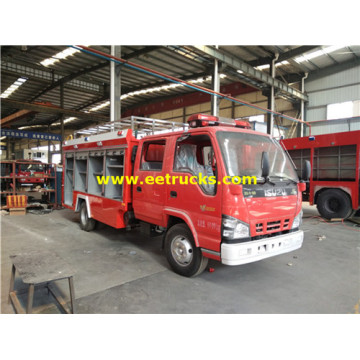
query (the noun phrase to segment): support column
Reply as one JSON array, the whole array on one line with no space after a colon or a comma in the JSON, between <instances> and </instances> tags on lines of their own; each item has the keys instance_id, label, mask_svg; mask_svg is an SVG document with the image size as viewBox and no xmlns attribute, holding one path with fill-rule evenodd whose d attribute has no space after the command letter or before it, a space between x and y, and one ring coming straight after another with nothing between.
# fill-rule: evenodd
<instances>
[{"instance_id":1,"label":"support column","mask_svg":"<svg viewBox=\"0 0 360 360\"><path fill-rule=\"evenodd\" d=\"M121 119L121 102L120 98L121 94L121 85L120 66L112 61L110 63L110 121L115 121ZM121 57L121 46L111 45L111 55L117 57Z\"/></svg>"},{"instance_id":2,"label":"support column","mask_svg":"<svg viewBox=\"0 0 360 360\"><path fill-rule=\"evenodd\" d=\"M214 65L212 79L212 89L217 92L220 92L220 86L219 67L218 60L214 58ZM217 96L213 95L212 94L211 101L211 109L212 115L217 116L219 115L219 104L220 100ZM218 45L214 47L218 48Z\"/></svg>"},{"instance_id":3,"label":"support column","mask_svg":"<svg viewBox=\"0 0 360 360\"><path fill-rule=\"evenodd\" d=\"M10 142L10 138L8 136L6 139L6 160L10 160L11 155L11 151L10 146L11 146Z\"/></svg>"},{"instance_id":4,"label":"support column","mask_svg":"<svg viewBox=\"0 0 360 360\"><path fill-rule=\"evenodd\" d=\"M267 109L274 111L275 109L275 87L271 85L270 89L270 93L268 95ZM267 113L267 133L271 135L272 135L273 131L274 121L274 117L273 113L269 113L268 115ZM275 63L278 56L278 55L272 61L271 60L269 72L271 77L275 79Z\"/></svg>"},{"instance_id":5,"label":"support column","mask_svg":"<svg viewBox=\"0 0 360 360\"><path fill-rule=\"evenodd\" d=\"M10 155L11 159L9 160L15 160L15 140L12 140L10 143L10 147L11 149L10 152L11 150Z\"/></svg>"},{"instance_id":6,"label":"support column","mask_svg":"<svg viewBox=\"0 0 360 360\"><path fill-rule=\"evenodd\" d=\"M61 136L60 149L61 157L60 164L63 164L63 141L65 140L64 131L64 114L61 114L60 120L61 128ZM64 86L62 83L60 86L60 106L63 110L64 106Z\"/></svg>"},{"instance_id":7,"label":"support column","mask_svg":"<svg viewBox=\"0 0 360 360\"><path fill-rule=\"evenodd\" d=\"M303 100L301 100L300 109L300 119L304 121L305 121L305 101ZM305 130L306 130L303 123L300 123L300 126L298 126L299 130L298 131L298 137L302 137L305 136ZM302 79L301 82L301 86L300 90L303 94L305 90L305 79L307 78L308 74L309 73L305 73L305 75Z\"/></svg>"},{"instance_id":8,"label":"support column","mask_svg":"<svg viewBox=\"0 0 360 360\"><path fill-rule=\"evenodd\" d=\"M50 146L50 140L48 140L48 153L47 162L50 163L51 161ZM50 133L50 124L49 122L47 129L48 133Z\"/></svg>"}]
</instances>

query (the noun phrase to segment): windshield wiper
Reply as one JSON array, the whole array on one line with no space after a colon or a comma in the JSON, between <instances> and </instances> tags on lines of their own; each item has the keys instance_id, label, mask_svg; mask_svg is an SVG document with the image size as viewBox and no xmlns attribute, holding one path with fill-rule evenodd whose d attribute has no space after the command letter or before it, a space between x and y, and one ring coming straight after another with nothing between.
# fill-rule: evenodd
<instances>
[{"instance_id":1,"label":"windshield wiper","mask_svg":"<svg viewBox=\"0 0 360 360\"><path fill-rule=\"evenodd\" d=\"M257 178L257 182L258 183L259 183L263 184L268 183L274 186L277 185L269 179L271 178L269 177L265 177L267 178L261 177L259 178ZM258 181L259 179L261 182Z\"/></svg>"},{"instance_id":2,"label":"windshield wiper","mask_svg":"<svg viewBox=\"0 0 360 360\"><path fill-rule=\"evenodd\" d=\"M274 178L283 179L287 181L286 185L287 183L287 185L291 183L298 184L296 183L298 182L293 179L288 177L280 176L275 176L272 175L268 177Z\"/></svg>"}]
</instances>

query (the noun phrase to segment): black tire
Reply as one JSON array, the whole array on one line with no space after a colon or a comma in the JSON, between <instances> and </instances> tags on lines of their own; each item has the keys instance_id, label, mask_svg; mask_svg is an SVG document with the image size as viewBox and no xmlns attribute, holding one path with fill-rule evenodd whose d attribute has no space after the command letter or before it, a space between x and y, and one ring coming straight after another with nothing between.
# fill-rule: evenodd
<instances>
[{"instance_id":1,"label":"black tire","mask_svg":"<svg viewBox=\"0 0 360 360\"><path fill-rule=\"evenodd\" d=\"M321 216L327 219L338 218L347 219L352 213L352 206L350 198L344 191L337 189L329 189L322 192L319 196L317 200L317 208Z\"/></svg>"},{"instance_id":2,"label":"black tire","mask_svg":"<svg viewBox=\"0 0 360 360\"><path fill-rule=\"evenodd\" d=\"M94 230L94 229L96 225L96 220L93 219L88 217L87 207L85 201L83 201L80 208L80 228L83 230L88 232Z\"/></svg>"},{"instance_id":3,"label":"black tire","mask_svg":"<svg viewBox=\"0 0 360 360\"><path fill-rule=\"evenodd\" d=\"M360 217L360 209L356 210L355 210L354 214L351 216L356 217Z\"/></svg>"},{"instance_id":4,"label":"black tire","mask_svg":"<svg viewBox=\"0 0 360 360\"><path fill-rule=\"evenodd\" d=\"M196 247L191 231L184 222L173 226L167 231L165 239L165 250L167 259L172 269L177 273L183 276L190 277L197 276L205 270L209 259L203 256L200 248Z\"/></svg>"}]
</instances>

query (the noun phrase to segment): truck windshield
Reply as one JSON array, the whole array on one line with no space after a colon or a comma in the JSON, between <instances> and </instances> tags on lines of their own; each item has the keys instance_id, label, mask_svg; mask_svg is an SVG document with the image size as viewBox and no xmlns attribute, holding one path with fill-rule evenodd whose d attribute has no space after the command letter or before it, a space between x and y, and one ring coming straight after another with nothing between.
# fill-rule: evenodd
<instances>
[{"instance_id":1,"label":"truck windshield","mask_svg":"<svg viewBox=\"0 0 360 360\"><path fill-rule=\"evenodd\" d=\"M218 131L216 134L218 142L220 146L226 169L228 176L255 176L260 180L262 172L261 167L262 152L268 152L270 163L269 179L274 182L279 181L290 181L298 182L298 176L291 162L279 143L269 137L253 134L236 132Z\"/></svg>"},{"instance_id":2,"label":"truck windshield","mask_svg":"<svg viewBox=\"0 0 360 360\"><path fill-rule=\"evenodd\" d=\"M20 171L27 172L33 171L36 172L42 172L43 170L43 166L40 164L36 164L32 163L34 164L21 164L20 167Z\"/></svg>"}]
</instances>

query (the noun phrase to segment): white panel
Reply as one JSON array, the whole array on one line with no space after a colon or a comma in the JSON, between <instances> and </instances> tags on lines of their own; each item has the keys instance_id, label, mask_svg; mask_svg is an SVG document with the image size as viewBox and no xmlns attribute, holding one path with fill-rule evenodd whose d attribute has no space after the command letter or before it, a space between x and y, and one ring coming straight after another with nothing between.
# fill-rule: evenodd
<instances>
[{"instance_id":1,"label":"white panel","mask_svg":"<svg viewBox=\"0 0 360 360\"><path fill-rule=\"evenodd\" d=\"M353 109L353 116L360 116L360 100L356 101L355 101L353 105L354 106Z\"/></svg>"},{"instance_id":2,"label":"white panel","mask_svg":"<svg viewBox=\"0 0 360 360\"><path fill-rule=\"evenodd\" d=\"M353 85L336 89L332 89L328 90L325 87L323 91L308 94L309 96L309 101L308 106L310 107L330 104L342 102L360 100L360 83L357 85Z\"/></svg>"},{"instance_id":3,"label":"white panel","mask_svg":"<svg viewBox=\"0 0 360 360\"><path fill-rule=\"evenodd\" d=\"M311 121L325 120L326 118L326 106L323 107L314 109L310 109L306 111L306 121L312 122Z\"/></svg>"},{"instance_id":4,"label":"white panel","mask_svg":"<svg viewBox=\"0 0 360 360\"><path fill-rule=\"evenodd\" d=\"M360 130L360 118L358 119L353 119L351 122L351 123L350 127L351 131L358 130Z\"/></svg>"}]
</instances>

